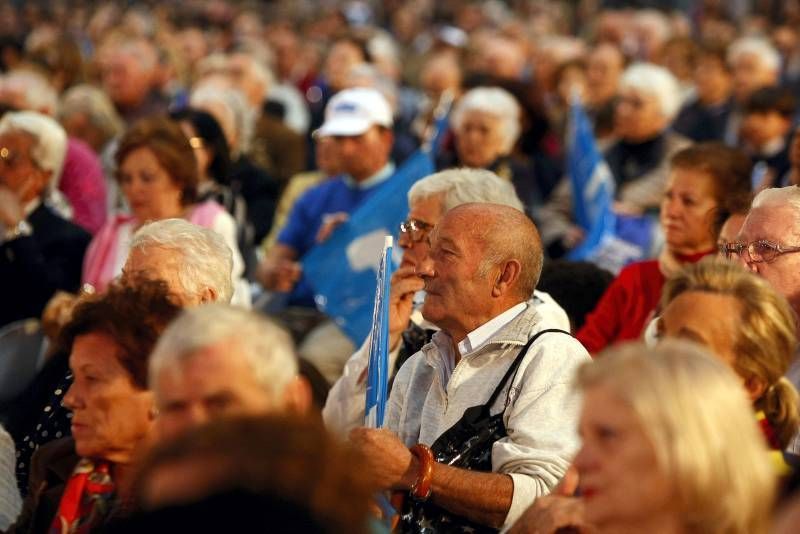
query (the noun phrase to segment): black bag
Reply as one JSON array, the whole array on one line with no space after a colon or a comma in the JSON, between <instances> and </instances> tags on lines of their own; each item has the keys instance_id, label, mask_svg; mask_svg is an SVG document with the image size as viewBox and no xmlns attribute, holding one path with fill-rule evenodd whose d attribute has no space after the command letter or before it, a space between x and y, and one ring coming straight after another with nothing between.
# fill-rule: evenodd
<instances>
[{"instance_id":1,"label":"black bag","mask_svg":"<svg viewBox=\"0 0 800 534\"><path fill-rule=\"evenodd\" d=\"M557 329L546 329L535 334L520 351L491 395L486 403L468 408L457 422L434 442L431 448L436 462L465 469L484 472L491 472L491 458L492 444L508 435L503 420L504 412L510 401L510 388L503 409L493 416L489 410L508 383L513 383L513 378L530 347L541 335L549 332L570 333ZM410 494L405 501L405 506L398 525L398 532L411 534L494 533L497 529L477 524L463 517L455 515L429 501L417 501Z\"/></svg>"}]
</instances>

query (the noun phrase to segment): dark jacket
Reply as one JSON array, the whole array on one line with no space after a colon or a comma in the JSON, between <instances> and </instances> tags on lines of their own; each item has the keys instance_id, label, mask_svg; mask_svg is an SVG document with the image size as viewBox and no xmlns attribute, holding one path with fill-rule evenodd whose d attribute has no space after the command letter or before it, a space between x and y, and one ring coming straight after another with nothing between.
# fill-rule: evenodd
<instances>
[{"instance_id":1,"label":"dark jacket","mask_svg":"<svg viewBox=\"0 0 800 534\"><path fill-rule=\"evenodd\" d=\"M7 534L36 534L40 533L47 534L58 509L59 504L67 482L80 459L75 452L75 441L70 437L54 441L40 447L34 455L32 460L29 489L28 495L24 502L22 511L16 523L9 528Z\"/></svg>"},{"instance_id":2,"label":"dark jacket","mask_svg":"<svg viewBox=\"0 0 800 534\"><path fill-rule=\"evenodd\" d=\"M57 289L74 292L79 288L84 253L91 239L90 234L76 225L58 216L43 203L26 218L33 230L32 235L17 238L0 244L0 322L1 326L17 320L40 316L45 306Z\"/></svg>"}]
</instances>

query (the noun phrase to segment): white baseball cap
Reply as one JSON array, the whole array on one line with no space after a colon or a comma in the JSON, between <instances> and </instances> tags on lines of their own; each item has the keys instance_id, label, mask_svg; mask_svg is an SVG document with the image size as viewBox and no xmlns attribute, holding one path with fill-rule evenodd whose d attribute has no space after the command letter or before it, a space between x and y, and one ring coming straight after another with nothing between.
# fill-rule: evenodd
<instances>
[{"instance_id":1,"label":"white baseball cap","mask_svg":"<svg viewBox=\"0 0 800 534\"><path fill-rule=\"evenodd\" d=\"M377 90L370 88L353 88L341 91L332 97L325 110L325 119L323 125L314 132L314 136L354 136L363 134L374 125L391 128L393 124L393 117L391 109L384 96Z\"/></svg>"}]
</instances>

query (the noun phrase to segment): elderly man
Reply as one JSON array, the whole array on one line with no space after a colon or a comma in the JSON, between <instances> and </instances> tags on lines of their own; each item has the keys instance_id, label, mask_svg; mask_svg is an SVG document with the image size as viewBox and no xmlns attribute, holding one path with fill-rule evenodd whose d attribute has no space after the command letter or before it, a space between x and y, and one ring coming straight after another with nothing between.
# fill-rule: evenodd
<instances>
[{"instance_id":1,"label":"elderly man","mask_svg":"<svg viewBox=\"0 0 800 534\"><path fill-rule=\"evenodd\" d=\"M425 345L439 327L423 320L417 305L424 283L415 270L429 252L428 234L448 210L467 203L490 203L508 206L521 211L523 207L510 182L502 179L490 171L463 168L443 171L419 180L409 191L408 198L410 208L408 220L401 224L398 243L403 249L402 263L392 276L390 296L389 347L390 379L406 360ZM369 339L348 360L342 376L330 390L322 416L329 428L343 434L364 424L366 379ZM569 331L569 320L564 310L545 293L534 291L533 303L540 312L560 328Z\"/></svg>"},{"instance_id":2,"label":"elderly man","mask_svg":"<svg viewBox=\"0 0 800 534\"><path fill-rule=\"evenodd\" d=\"M290 336L269 320L252 312L217 304L187 310L165 330L154 350L149 363L149 380L159 412L157 426L160 437L166 439L177 435L189 428L223 416L257 414L278 411L304 413L310 408L311 398L309 385L298 373L298 365Z\"/></svg>"},{"instance_id":3,"label":"elderly man","mask_svg":"<svg viewBox=\"0 0 800 534\"><path fill-rule=\"evenodd\" d=\"M209 229L200 227L182 219L166 219L143 225L133 236L129 254L123 269L123 277L135 280L141 277L164 280L184 308L212 302L230 303L233 293L232 273L233 265L232 252L220 234Z\"/></svg>"},{"instance_id":4,"label":"elderly man","mask_svg":"<svg viewBox=\"0 0 800 534\"><path fill-rule=\"evenodd\" d=\"M785 297L795 312L800 316L800 243L800 187L796 186L766 189L755 197L750 210L737 237L737 243L726 244L726 257L733 260L736 256L745 267L763 277ZM800 357L796 356L785 376L800 390ZM800 451L800 437L795 437L789 450L796 453Z\"/></svg>"},{"instance_id":5,"label":"elderly man","mask_svg":"<svg viewBox=\"0 0 800 534\"><path fill-rule=\"evenodd\" d=\"M539 234L531 221L518 209L492 204L465 204L448 211L430 234L430 251L415 270L424 281L426 296L422 316L443 329L402 367L395 379L386 416L386 429L355 429L350 439L363 456L363 469L379 488L407 491L412 493L411 514L402 516L410 530L430 524L434 530L443 525L465 529L510 525L535 498L548 493L564 474L577 447L576 427L578 404L571 385L576 368L590 358L579 342L544 319L529 299L538 280L543 258Z\"/></svg>"},{"instance_id":6,"label":"elderly man","mask_svg":"<svg viewBox=\"0 0 800 534\"><path fill-rule=\"evenodd\" d=\"M76 291L79 287L83 257L91 236L82 229L57 215L43 200L55 183L62 165L66 149L66 137L62 128L52 119L35 112L15 112L6 114L0 121L0 287L3 297L0 307L0 326L19 319L40 316L46 303L57 290Z\"/></svg>"},{"instance_id":7,"label":"elderly man","mask_svg":"<svg viewBox=\"0 0 800 534\"><path fill-rule=\"evenodd\" d=\"M158 52L152 43L145 39L137 38L130 38L118 43L112 44L107 57L101 66L102 85L126 123L131 124L141 118L166 111L168 102L160 92L158 86L158 75L159 63Z\"/></svg>"},{"instance_id":8,"label":"elderly man","mask_svg":"<svg viewBox=\"0 0 800 534\"><path fill-rule=\"evenodd\" d=\"M800 314L800 244L800 187L796 186L766 189L757 195L738 235L737 244L729 244L727 248L729 258L736 252L740 260L747 268L763 277L785 296L796 313ZM797 360L789 372L797 374L790 377L795 385L800 384L800 369Z\"/></svg>"},{"instance_id":9,"label":"elderly man","mask_svg":"<svg viewBox=\"0 0 800 534\"><path fill-rule=\"evenodd\" d=\"M341 221L350 213L369 200L373 194L390 181L394 173L394 164L389 160L393 141L392 127L393 121L389 104L377 90L366 88L355 88L342 91L332 98L326 111L326 121L316 134L334 138L342 174L313 187L297 200L282 231L259 267L258 278L266 289L279 292L290 292L288 304L308 308L314 307L313 293L307 280L303 279L299 259L326 237L334 224ZM332 322L323 322L299 348L301 355L315 365L331 383L337 379L344 363L354 348Z\"/></svg>"}]
</instances>

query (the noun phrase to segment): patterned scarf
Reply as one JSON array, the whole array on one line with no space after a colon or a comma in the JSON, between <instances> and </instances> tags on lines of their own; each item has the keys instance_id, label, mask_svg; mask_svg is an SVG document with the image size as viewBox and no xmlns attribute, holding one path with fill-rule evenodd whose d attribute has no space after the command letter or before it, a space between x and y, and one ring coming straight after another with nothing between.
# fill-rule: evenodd
<instances>
[{"instance_id":1,"label":"patterned scarf","mask_svg":"<svg viewBox=\"0 0 800 534\"><path fill-rule=\"evenodd\" d=\"M50 527L50 534L82 534L90 532L93 527L108 514L111 502L114 496L115 487L110 475L110 462L96 461L84 458L78 464L67 482L65 490L60 501L58 511Z\"/></svg>"}]
</instances>

